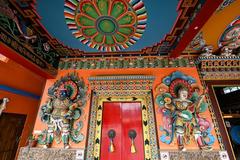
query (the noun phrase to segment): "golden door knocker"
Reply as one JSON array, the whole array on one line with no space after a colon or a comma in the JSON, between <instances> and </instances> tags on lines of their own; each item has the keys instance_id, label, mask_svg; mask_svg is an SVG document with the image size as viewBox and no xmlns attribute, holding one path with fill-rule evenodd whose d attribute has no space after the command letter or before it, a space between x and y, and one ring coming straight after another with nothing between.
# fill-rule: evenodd
<instances>
[{"instance_id":1,"label":"golden door knocker","mask_svg":"<svg viewBox=\"0 0 240 160\"><path fill-rule=\"evenodd\" d=\"M136 148L134 142L135 137L136 139L137 134L135 130L131 129L130 131L129 129L128 135L131 140L131 153L136 153Z\"/></svg>"},{"instance_id":2,"label":"golden door knocker","mask_svg":"<svg viewBox=\"0 0 240 160\"><path fill-rule=\"evenodd\" d=\"M108 131L108 136L110 140L109 152L114 152L115 148L114 147L113 139L115 138L116 134L115 130L112 129Z\"/></svg>"}]
</instances>

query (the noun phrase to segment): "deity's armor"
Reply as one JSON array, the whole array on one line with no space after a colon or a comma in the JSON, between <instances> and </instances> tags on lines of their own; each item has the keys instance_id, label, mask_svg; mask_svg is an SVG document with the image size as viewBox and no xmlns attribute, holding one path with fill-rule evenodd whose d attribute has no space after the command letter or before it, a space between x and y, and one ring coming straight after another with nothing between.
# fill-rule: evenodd
<instances>
[{"instance_id":1,"label":"deity's armor","mask_svg":"<svg viewBox=\"0 0 240 160\"><path fill-rule=\"evenodd\" d=\"M58 98L56 99L55 99L50 103L51 105L49 106L51 110L51 116L50 121L48 125L48 144L52 143L53 139L53 134L54 132L57 134L61 134L63 143L68 146L69 141L70 127L69 123L69 119L65 118L66 114L72 113L72 105L71 101L67 98L66 98L63 100L62 100Z\"/></svg>"},{"instance_id":2,"label":"deity's armor","mask_svg":"<svg viewBox=\"0 0 240 160\"><path fill-rule=\"evenodd\" d=\"M55 99L54 99L52 103L52 108L53 106L52 110L53 109L51 114L53 117L54 118L62 118L66 119L64 118L65 114L69 111L69 108L71 105L72 104L69 99L60 100L59 98Z\"/></svg>"},{"instance_id":3,"label":"deity's armor","mask_svg":"<svg viewBox=\"0 0 240 160\"><path fill-rule=\"evenodd\" d=\"M188 101L176 100L174 101L175 105L177 114L181 114L177 116L176 121L176 126L184 126L185 121L188 121L192 119L193 118L188 117L190 116L186 114L184 114L181 112L187 110L188 107L192 105L192 103Z\"/></svg>"},{"instance_id":4,"label":"deity's armor","mask_svg":"<svg viewBox=\"0 0 240 160\"><path fill-rule=\"evenodd\" d=\"M193 103L186 101L176 100L174 101L176 106L176 110L181 111L185 110Z\"/></svg>"}]
</instances>

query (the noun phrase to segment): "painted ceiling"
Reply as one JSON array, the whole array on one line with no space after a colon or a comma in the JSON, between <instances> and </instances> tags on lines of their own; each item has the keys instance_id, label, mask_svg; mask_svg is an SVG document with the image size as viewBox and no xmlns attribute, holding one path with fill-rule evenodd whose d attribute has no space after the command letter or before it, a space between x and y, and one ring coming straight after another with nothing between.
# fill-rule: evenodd
<instances>
[{"instance_id":1,"label":"painted ceiling","mask_svg":"<svg viewBox=\"0 0 240 160\"><path fill-rule=\"evenodd\" d=\"M12 33L15 37L20 35L20 39L25 38L27 45L32 46L32 50L48 62L55 65L59 57L82 57L105 56L136 56L169 55L173 57L179 56L187 46L199 32L208 20L214 18L215 12L219 6L221 9L219 16L223 17L223 13L229 8L240 1L240 0L179 0L165 1L153 0L149 1L145 0L54 0L56 1L40 0L28 1L22 0L18 1L14 0L7 1L2 4L3 14L3 20L1 24L7 33ZM6 18L12 20L15 13L18 21L13 21L18 27L13 31L7 22ZM234 14L238 10L235 6ZM227 15L232 15L232 12L227 13ZM213 37L212 33L207 37ZM219 29L219 22L213 24L217 24ZM230 22L224 20L223 22Z\"/></svg>"},{"instance_id":2,"label":"painted ceiling","mask_svg":"<svg viewBox=\"0 0 240 160\"><path fill-rule=\"evenodd\" d=\"M159 0L111 0L115 6L106 5L110 0L35 0L31 1L21 0L0 0L5 3L0 3L0 42L6 44L0 48L5 51L1 53L7 56L27 67L29 59L35 65L32 65L33 71L38 70L38 66L48 73L39 72L39 74L46 75L55 75L58 64L60 58L91 58L107 57L116 58L114 57L162 56L168 55L172 58L182 55L191 54L199 55L204 45L212 45L216 52L221 49L225 45L232 44L240 49L239 37L240 12L239 8L240 4L240 0L173 0L164 2ZM113 43L119 46L111 48L106 47L106 43ZM98 46L90 45L95 42L99 42ZM104 41L108 35L109 41ZM68 3L76 2L70 6L70 7ZM84 17L90 19L85 22ZM97 35L103 36L96 39ZM96 10L97 16L93 14ZM77 36L82 33L82 37ZM78 17L73 19L71 16ZM120 10L113 9L115 8L119 8ZM89 23L92 25L85 25Z\"/></svg>"},{"instance_id":3,"label":"painted ceiling","mask_svg":"<svg viewBox=\"0 0 240 160\"><path fill-rule=\"evenodd\" d=\"M50 34L66 46L86 52L92 52L103 51L107 52L124 51L138 51L150 46L153 46L161 41L172 29L178 15L177 8L179 1L177 0L166 1L154 0L99 0L54 0L37 0L36 5L36 9L41 18L40 20L43 25Z\"/></svg>"}]
</instances>

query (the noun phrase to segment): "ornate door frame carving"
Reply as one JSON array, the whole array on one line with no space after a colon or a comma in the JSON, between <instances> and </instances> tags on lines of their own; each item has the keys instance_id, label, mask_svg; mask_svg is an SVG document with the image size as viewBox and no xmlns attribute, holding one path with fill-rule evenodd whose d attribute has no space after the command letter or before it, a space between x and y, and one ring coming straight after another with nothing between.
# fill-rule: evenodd
<instances>
[{"instance_id":1,"label":"ornate door frame carving","mask_svg":"<svg viewBox=\"0 0 240 160\"><path fill-rule=\"evenodd\" d=\"M158 160L159 158L156 127L153 101L152 92L152 85L155 78L154 76L146 76L142 75L138 76L132 75L127 76L108 76L90 77L89 79L92 92L90 116L89 123L88 138L86 158L88 160L99 160L100 158L101 139L102 121L102 110L104 102L141 102L142 114L143 135L144 141L144 152L145 160Z\"/></svg>"}]
</instances>

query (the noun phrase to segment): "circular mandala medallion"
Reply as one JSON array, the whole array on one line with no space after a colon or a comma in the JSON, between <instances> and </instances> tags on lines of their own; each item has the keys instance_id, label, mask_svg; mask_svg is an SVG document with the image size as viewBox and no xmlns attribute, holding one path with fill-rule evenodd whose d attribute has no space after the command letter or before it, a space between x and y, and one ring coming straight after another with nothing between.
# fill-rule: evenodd
<instances>
[{"instance_id":1,"label":"circular mandala medallion","mask_svg":"<svg viewBox=\"0 0 240 160\"><path fill-rule=\"evenodd\" d=\"M139 39L140 39L146 27L147 13L142 0L65 0L65 6L64 13L66 22L73 35L83 43L87 45L92 48L103 51L118 51L127 48L135 43Z\"/></svg>"},{"instance_id":2,"label":"circular mandala medallion","mask_svg":"<svg viewBox=\"0 0 240 160\"><path fill-rule=\"evenodd\" d=\"M102 16L104 17L99 17L96 22L96 27L98 32L104 35L115 35L113 34L117 33L118 29L118 25L115 19L109 16Z\"/></svg>"}]
</instances>

